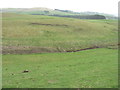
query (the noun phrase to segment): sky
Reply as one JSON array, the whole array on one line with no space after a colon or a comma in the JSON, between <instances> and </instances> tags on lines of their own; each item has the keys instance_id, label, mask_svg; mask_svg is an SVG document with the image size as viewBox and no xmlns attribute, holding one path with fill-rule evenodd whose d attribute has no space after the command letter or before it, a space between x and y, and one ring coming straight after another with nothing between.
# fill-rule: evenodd
<instances>
[{"instance_id":1,"label":"sky","mask_svg":"<svg viewBox=\"0 0 120 90\"><path fill-rule=\"evenodd\" d=\"M118 4L119 0L1 0L0 4L0 8L29 8L40 7L44 7L52 9L59 9L66 10L70 10L78 12L90 11L94 12L98 12L103 13L112 14L117 16L118 14Z\"/></svg>"}]
</instances>

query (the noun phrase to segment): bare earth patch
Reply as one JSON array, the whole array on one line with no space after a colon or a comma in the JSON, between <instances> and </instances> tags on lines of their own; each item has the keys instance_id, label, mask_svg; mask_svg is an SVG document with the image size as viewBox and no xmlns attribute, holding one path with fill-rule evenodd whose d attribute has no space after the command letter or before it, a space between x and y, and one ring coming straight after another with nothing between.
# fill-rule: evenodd
<instances>
[{"instance_id":1,"label":"bare earth patch","mask_svg":"<svg viewBox=\"0 0 120 90\"><path fill-rule=\"evenodd\" d=\"M61 50L57 48L43 47L39 47L33 46L35 47L31 46L33 47L25 46L3 46L2 49L2 54L24 54L39 53L47 53L62 52L75 52L87 50L91 49L102 48L117 49L118 48L120 44L116 45L112 45L106 46L94 46L87 48L80 49L74 50Z\"/></svg>"},{"instance_id":2,"label":"bare earth patch","mask_svg":"<svg viewBox=\"0 0 120 90\"><path fill-rule=\"evenodd\" d=\"M67 26L69 25L61 24L49 24L37 23L30 23L30 25L39 25L52 26Z\"/></svg>"}]
</instances>

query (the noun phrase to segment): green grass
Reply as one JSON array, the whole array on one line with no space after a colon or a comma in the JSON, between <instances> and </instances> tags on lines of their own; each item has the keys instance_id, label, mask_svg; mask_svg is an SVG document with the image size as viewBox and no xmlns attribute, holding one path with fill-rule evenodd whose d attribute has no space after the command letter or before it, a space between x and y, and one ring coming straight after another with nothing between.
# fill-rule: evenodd
<instances>
[{"instance_id":1,"label":"green grass","mask_svg":"<svg viewBox=\"0 0 120 90\"><path fill-rule=\"evenodd\" d=\"M26 50L41 50L43 53L23 54L21 55L17 53L15 54L9 54L3 55L3 88L118 88L118 51L117 47L118 41L118 37L117 20L85 20L69 18L58 17L54 17L38 15L27 15L8 13L3 13L2 23L3 21L2 29L4 30L2 31L3 39L2 37L3 50L8 52L11 50L12 51L22 50L23 52ZM45 53L44 54L44 50L49 51L49 50L62 52L63 51L71 51L78 50L86 48L94 47L95 46L101 47L97 49L93 49L77 52L65 53L67 52L59 53ZM24 70L28 70L28 73L23 73ZM32 23L37 23L37 25L31 24Z\"/></svg>"},{"instance_id":2,"label":"green grass","mask_svg":"<svg viewBox=\"0 0 120 90\"><path fill-rule=\"evenodd\" d=\"M104 49L96 49L83 51L79 52L69 53L47 53L41 54L21 55L3 55L3 88L28 88L117 88L118 82L117 83L118 77L118 71L117 66L118 68L117 58L118 60L117 54L117 50L111 49L106 49L102 48ZM30 71L27 73L22 73L26 69Z\"/></svg>"}]
</instances>

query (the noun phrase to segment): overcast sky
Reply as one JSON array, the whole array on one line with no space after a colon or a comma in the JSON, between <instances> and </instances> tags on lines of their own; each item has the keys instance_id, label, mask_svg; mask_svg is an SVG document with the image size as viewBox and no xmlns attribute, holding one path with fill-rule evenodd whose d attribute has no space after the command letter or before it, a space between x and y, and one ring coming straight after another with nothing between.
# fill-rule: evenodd
<instances>
[{"instance_id":1,"label":"overcast sky","mask_svg":"<svg viewBox=\"0 0 120 90\"><path fill-rule=\"evenodd\" d=\"M41 7L45 7L53 9L63 9L75 11L81 12L88 11L98 12L111 14L116 15L118 14L118 1L120 0L1 0L0 4L0 8L26 8Z\"/></svg>"}]
</instances>

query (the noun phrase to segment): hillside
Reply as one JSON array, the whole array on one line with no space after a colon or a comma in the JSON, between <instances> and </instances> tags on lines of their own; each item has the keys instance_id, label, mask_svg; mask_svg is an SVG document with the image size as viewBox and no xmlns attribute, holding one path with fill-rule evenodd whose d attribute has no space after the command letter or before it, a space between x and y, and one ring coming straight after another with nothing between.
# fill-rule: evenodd
<instances>
[{"instance_id":1,"label":"hillside","mask_svg":"<svg viewBox=\"0 0 120 90\"><path fill-rule=\"evenodd\" d=\"M22 53L22 52L26 53L30 53L37 52L35 53L48 52L66 52L75 51L87 48L95 48L100 47L98 48L107 47L112 47L117 45L117 36L118 32L117 27L117 21L115 20L84 20L61 17L56 17L40 15L26 15L7 13L3 13L3 19L2 17L3 23L3 53Z\"/></svg>"},{"instance_id":2,"label":"hillside","mask_svg":"<svg viewBox=\"0 0 120 90\"><path fill-rule=\"evenodd\" d=\"M4 12L15 13L24 14L39 15L48 15L52 16L65 17L69 17L83 19L93 19L95 18L91 18L91 16L94 17L94 15L99 15L103 17L104 16L106 17L104 18L100 18L103 19L117 19L117 17L113 15L101 13L95 12L75 12L68 10L67 10L53 9L55 10L51 9L45 8L3 8L2 10L3 14ZM100 17L96 18L95 19L100 19L98 18Z\"/></svg>"}]
</instances>

